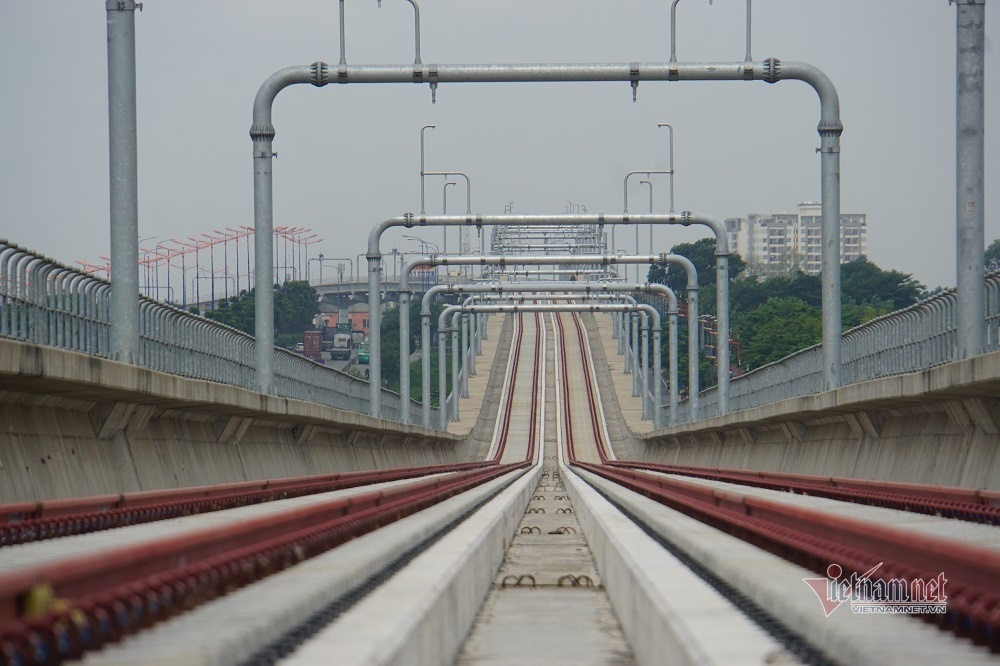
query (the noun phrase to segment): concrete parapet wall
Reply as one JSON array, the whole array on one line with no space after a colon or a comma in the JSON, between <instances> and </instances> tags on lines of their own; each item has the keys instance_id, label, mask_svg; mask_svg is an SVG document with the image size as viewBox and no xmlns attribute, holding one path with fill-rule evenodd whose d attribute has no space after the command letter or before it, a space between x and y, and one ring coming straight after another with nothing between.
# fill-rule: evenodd
<instances>
[{"instance_id":1,"label":"concrete parapet wall","mask_svg":"<svg viewBox=\"0 0 1000 666\"><path fill-rule=\"evenodd\" d=\"M460 461L468 458L462 438L413 425L407 425L322 405L276 397L206 381L183 378L73 352L0 339L0 503L335 472Z\"/></svg>"},{"instance_id":2,"label":"concrete parapet wall","mask_svg":"<svg viewBox=\"0 0 1000 666\"><path fill-rule=\"evenodd\" d=\"M795 398L698 422L661 429L639 438L637 458L660 462L867 478L1000 489L1000 351L914 373L869 381L814 395Z\"/></svg>"}]
</instances>

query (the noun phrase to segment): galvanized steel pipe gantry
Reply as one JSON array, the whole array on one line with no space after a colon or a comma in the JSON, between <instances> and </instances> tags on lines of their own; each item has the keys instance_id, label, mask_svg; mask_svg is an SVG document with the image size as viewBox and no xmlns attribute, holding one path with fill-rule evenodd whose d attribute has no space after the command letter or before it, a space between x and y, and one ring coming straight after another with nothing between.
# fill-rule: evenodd
<instances>
[{"instance_id":1,"label":"galvanized steel pipe gantry","mask_svg":"<svg viewBox=\"0 0 1000 666\"><path fill-rule=\"evenodd\" d=\"M655 307L645 304L630 305L621 304L531 304L529 305L458 305L445 307L439 318L439 344L444 351L444 335L440 327L444 325L446 317L457 312L483 313L556 312L622 312L626 313L639 312L647 314L653 320L653 370L656 377L661 374L662 362L660 347L661 325L659 313ZM653 419L655 428L662 427L662 404L661 381L656 381L654 385L654 414ZM448 416L442 400L442 407L440 411L440 429L446 429ZM439 351L439 363L444 354Z\"/></svg>"},{"instance_id":2,"label":"galvanized steel pipe gantry","mask_svg":"<svg viewBox=\"0 0 1000 666\"><path fill-rule=\"evenodd\" d=\"M530 294L539 294L538 299L553 298L548 292L564 292L574 297L602 294L641 293L656 293L668 298L669 357L671 396L671 421L675 421L677 406L677 300L673 290L665 285L654 283L594 283L566 282L498 283L462 285L436 285L425 292L421 300L422 349L430 349L430 302L437 294L518 294L523 297ZM668 254L677 262L685 266L688 276L689 313L688 317L689 335L688 357L689 361L689 393L692 401L689 412L697 415L698 376L697 372L698 360L697 330L698 294L696 269L686 258ZM409 362L403 360L409 356L409 324L402 321L408 318L408 303L404 310L401 297L400 327L401 359L400 377L409 378ZM425 399L423 403L422 424L430 428L430 403ZM410 389L408 382L401 384L401 401L408 409ZM422 365L422 375L428 377L424 382L429 387L429 355ZM403 411L403 422L408 416L408 411Z\"/></svg>"},{"instance_id":3,"label":"galvanized steel pipe gantry","mask_svg":"<svg viewBox=\"0 0 1000 666\"><path fill-rule=\"evenodd\" d=\"M409 356L409 300L411 291L409 277L412 269L418 266L459 265L474 265L559 264L604 265L655 263L676 263L684 268L688 278L689 308L693 308L689 314L689 340L698 340L698 319L697 272L689 260L678 255L663 254L659 255L622 256L614 255L567 255L500 257L424 257L413 260L404 265L400 280L400 329L401 359ZM720 331L720 346L725 328L725 357L720 354L720 358L728 358L728 255L717 256L717 271L719 278L717 293L717 308ZM697 347L689 349L689 359L693 353L694 362L689 367L689 385L693 399L690 413L696 414L698 402ZM727 404L729 372L727 364L720 364L718 370L720 404ZM403 410L408 410L409 401L404 398L409 395L409 365L404 362L400 374ZM422 363L424 391L428 390L429 359ZM375 349L380 343L373 327L370 339L371 355L374 360ZM423 319L422 341L429 339L429 319ZM429 421L429 404L424 402L424 424ZM420 313L429 315L429 302L426 298ZM575 283L582 286L578 291L587 291L586 283ZM374 365L370 363L369 370L370 376L374 376ZM646 291L657 291L658 287L649 287ZM508 289L517 288L512 284Z\"/></svg>"},{"instance_id":4,"label":"galvanized steel pipe gantry","mask_svg":"<svg viewBox=\"0 0 1000 666\"><path fill-rule=\"evenodd\" d=\"M499 225L536 226L585 224L600 225L632 224L702 225L711 228L716 238L716 273L719 338L718 359L729 359L728 263L729 247L725 226L717 219L708 215L686 211L680 214L660 215L626 215L604 214L472 216L414 216L410 214L385 220L371 230L369 237L369 294L380 294L381 277L378 268L381 259L380 238L387 229L397 226L409 228L416 226L494 226ZM604 265L657 263L677 256L664 254L633 257L625 255L562 255L498 257L477 255L466 257L426 257L411 261L404 266L400 280L401 306L408 308L409 292L408 272L415 266L462 265L500 266L533 265ZM371 362L369 366L369 378L381 377L381 365L377 355L380 350L380 308L369 308ZM718 371L719 403L723 414L728 407L729 364L720 363ZM380 397L373 385L371 415L378 415ZM406 376L401 376L402 386L408 386L409 373L406 367ZM679 264L687 259L681 258L674 260Z\"/></svg>"},{"instance_id":5,"label":"galvanized steel pipe gantry","mask_svg":"<svg viewBox=\"0 0 1000 666\"><path fill-rule=\"evenodd\" d=\"M257 275L270 276L273 270L272 256L273 202L271 161L275 130L272 121L272 105L279 92L290 85L307 84L322 87L332 83L427 83L435 91L440 83L574 82L628 82L635 93L641 81L762 81L773 84L783 80L800 80L812 86L820 100L821 178L822 213L823 341L825 389L839 387L841 364L839 230L840 198L840 136L843 130L839 109L839 96L831 80L819 69L806 63L781 61L775 57L756 62L679 63L557 64L453 65L425 65L420 62L418 44L416 61L411 65L347 65L341 40L341 62L334 68L323 62L285 68L271 75L260 87L255 98L250 135L253 143L254 181L255 254ZM273 294L270 288L256 290L256 323L258 391L270 393L273 376ZM376 245L376 257L369 256L369 263L380 258ZM379 413L376 396L373 413Z\"/></svg>"}]
</instances>

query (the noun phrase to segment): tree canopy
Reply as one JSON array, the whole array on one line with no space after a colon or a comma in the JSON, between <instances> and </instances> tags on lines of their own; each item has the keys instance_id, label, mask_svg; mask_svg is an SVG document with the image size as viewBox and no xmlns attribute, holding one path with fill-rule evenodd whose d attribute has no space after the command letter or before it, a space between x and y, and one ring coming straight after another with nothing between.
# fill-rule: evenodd
<instances>
[{"instance_id":1,"label":"tree canopy","mask_svg":"<svg viewBox=\"0 0 1000 666\"><path fill-rule=\"evenodd\" d=\"M1000 239L993 240L985 251L985 266L986 270L991 272L1000 270Z\"/></svg>"},{"instance_id":2,"label":"tree canopy","mask_svg":"<svg viewBox=\"0 0 1000 666\"><path fill-rule=\"evenodd\" d=\"M671 253L683 256L690 260L697 270L699 286L714 285L716 281L715 258L716 241L711 238L705 238L691 243L683 243L673 246ZM650 268L647 279L651 282L666 284L680 297L686 293L687 283L687 277L685 271L679 266L675 264L664 265L654 265ZM729 266L729 275L731 280L742 274L746 266L745 260L733 253L730 257Z\"/></svg>"},{"instance_id":3,"label":"tree canopy","mask_svg":"<svg viewBox=\"0 0 1000 666\"><path fill-rule=\"evenodd\" d=\"M732 364L747 370L772 362L798 350L820 342L822 338L822 280L820 275L808 275L799 271L784 275L744 275L745 261L733 254L730 258L730 329L734 339ZM883 270L865 258L841 265L842 327L845 331L881 315L915 304L926 290L912 275L893 270ZM698 270L700 315L714 316L716 312L716 291L714 261L715 242L711 239L704 239L691 243L676 244L670 252L690 258ZM649 272L650 280L664 283L673 288L681 302L686 300L686 276L673 265L667 271L661 266L653 266ZM681 382L686 384L686 359L679 360ZM995 244L998 262L1000 262L1000 240ZM705 373L704 378L714 382L714 373ZM686 326L678 332L684 337Z\"/></svg>"},{"instance_id":4,"label":"tree canopy","mask_svg":"<svg viewBox=\"0 0 1000 666\"><path fill-rule=\"evenodd\" d=\"M303 331L314 329L313 321L319 310L319 303L317 291L304 281L288 281L281 285L275 285L274 306L276 334L296 334L301 335ZM251 335L255 335L255 289L248 292L244 289L240 294L220 303L216 310L205 312L206 317L242 331Z\"/></svg>"}]
</instances>

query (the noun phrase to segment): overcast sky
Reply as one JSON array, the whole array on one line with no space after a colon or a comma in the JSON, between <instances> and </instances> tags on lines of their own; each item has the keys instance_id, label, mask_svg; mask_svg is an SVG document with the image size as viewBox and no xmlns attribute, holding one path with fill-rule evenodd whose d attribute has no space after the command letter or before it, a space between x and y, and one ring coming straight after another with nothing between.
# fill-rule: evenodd
<instances>
[{"instance_id":1,"label":"overcast sky","mask_svg":"<svg viewBox=\"0 0 1000 666\"><path fill-rule=\"evenodd\" d=\"M676 207L727 218L754 212L794 211L799 202L820 199L817 95L803 82L787 81L772 86L762 82L642 82L635 104L628 83L441 85L434 106L427 85L296 86L281 92L275 105L274 224L310 227L324 238L310 253L352 257L364 252L369 228L384 218L419 209L419 128L427 123L426 169L464 171L471 177L473 212L501 215L510 201L516 213L562 213L570 200L594 212L621 213L623 176L630 170L668 168L668 134L656 125L666 121L675 127ZM753 57L805 61L824 70L839 89L843 122L842 211L868 213L869 257L884 268L910 272L929 287L955 285L955 7L942 0L759 0L754 4ZM270 74L286 66L339 61L337 3L333 0L148 0L136 15L137 35L140 234L166 240L252 223L251 107L257 89ZM4 158L0 164L0 236L65 263L97 260L109 251L106 12L100 0L1 1L0 9L0 126L4 127ZM595 63L666 62L669 57L669 0L421 0L423 63ZM350 64L410 64L413 60L413 11L401 0L347 2L347 59ZM678 59L683 62L743 60L746 4L735 0L686 0L678 6ZM986 243L1000 235L1000 141L996 122L1000 85L1000 16L987 7ZM657 251L705 236L701 229L663 230L656 235ZM427 179L427 213L441 213L443 179ZM654 210L667 212L669 188L665 177L654 178ZM635 182L629 198L632 212L647 211L649 190ZM383 241L383 251L419 249L393 232ZM465 212L462 184L448 192L450 213ZM440 244L440 228L421 235Z\"/></svg>"}]
</instances>

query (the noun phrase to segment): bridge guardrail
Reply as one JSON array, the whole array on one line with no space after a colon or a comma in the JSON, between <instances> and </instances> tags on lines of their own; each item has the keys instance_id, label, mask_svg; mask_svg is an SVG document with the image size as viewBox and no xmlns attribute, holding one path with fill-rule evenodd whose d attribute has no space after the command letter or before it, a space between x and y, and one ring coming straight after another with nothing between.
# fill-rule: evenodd
<instances>
[{"instance_id":1,"label":"bridge guardrail","mask_svg":"<svg viewBox=\"0 0 1000 666\"><path fill-rule=\"evenodd\" d=\"M104 358L110 358L110 283L0 239L0 337L65 349ZM256 390L254 338L241 331L138 294L140 302L140 326L139 367ZM367 381L324 366L286 350L275 347L275 395L308 401L357 412L368 413L368 390ZM382 400L383 414L386 418L398 420L400 412L400 396L384 389Z\"/></svg>"},{"instance_id":2,"label":"bridge guardrail","mask_svg":"<svg viewBox=\"0 0 1000 666\"><path fill-rule=\"evenodd\" d=\"M943 291L906 308L881 316L843 333L842 364L842 386L921 370L956 360L957 325L956 320L957 294L955 288ZM823 383L821 345L814 345L732 379L730 385L730 411L752 408L785 399L822 392ZM987 327L987 352L1000 348L1000 273L993 273L986 276L985 320ZM701 417L718 416L717 389L710 388L701 392ZM689 421L688 404L686 400L679 405L679 422Z\"/></svg>"}]
</instances>

